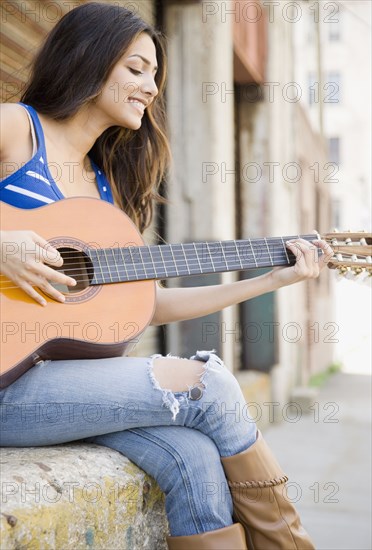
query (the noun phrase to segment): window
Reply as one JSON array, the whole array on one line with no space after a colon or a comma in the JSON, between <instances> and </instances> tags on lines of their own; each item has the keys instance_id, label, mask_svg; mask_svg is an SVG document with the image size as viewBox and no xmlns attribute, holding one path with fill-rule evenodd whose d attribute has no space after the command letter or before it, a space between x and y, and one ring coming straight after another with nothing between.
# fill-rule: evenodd
<instances>
[{"instance_id":1,"label":"window","mask_svg":"<svg viewBox=\"0 0 372 550\"><path fill-rule=\"evenodd\" d=\"M340 164L340 138L338 137L330 137L328 141L329 158L330 162L334 163L339 166Z\"/></svg>"},{"instance_id":2,"label":"window","mask_svg":"<svg viewBox=\"0 0 372 550\"><path fill-rule=\"evenodd\" d=\"M324 87L323 97L324 103L329 104L340 104L340 98L341 76L338 71L330 71L325 78Z\"/></svg>"}]
</instances>

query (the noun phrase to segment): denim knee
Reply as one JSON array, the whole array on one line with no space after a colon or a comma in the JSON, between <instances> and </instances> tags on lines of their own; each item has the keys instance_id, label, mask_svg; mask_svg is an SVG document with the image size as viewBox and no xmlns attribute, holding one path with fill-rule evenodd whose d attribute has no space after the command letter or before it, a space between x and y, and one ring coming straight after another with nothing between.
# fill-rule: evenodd
<instances>
[{"instance_id":1,"label":"denim knee","mask_svg":"<svg viewBox=\"0 0 372 550\"><path fill-rule=\"evenodd\" d=\"M233 402L242 402L242 393L239 384L234 376L225 366L222 360L213 351L198 351L190 359L204 362L204 368L199 378L199 381L184 391L173 391L160 386L153 372L153 363L156 358L163 356L156 354L151 357L151 361L148 367L148 371L153 387L161 392L164 406L168 408L172 413L174 421L180 410L180 405L184 406L192 402L201 400L209 396L216 401ZM166 357L173 357L170 353ZM220 392L215 391L220 389Z\"/></svg>"},{"instance_id":2,"label":"denim knee","mask_svg":"<svg viewBox=\"0 0 372 550\"><path fill-rule=\"evenodd\" d=\"M184 391L173 391L169 389L162 388L156 379L153 372L153 361L148 365L148 373L154 389L161 392L164 407L170 410L174 424L199 430L212 439L219 449L221 456L227 456L238 453L246 449L255 442L257 429L249 413L248 404L245 399L238 382L234 375L228 370L221 359L213 351L199 351L189 359L204 361L204 367L198 382ZM152 360L160 356L154 355Z\"/></svg>"},{"instance_id":3,"label":"denim knee","mask_svg":"<svg viewBox=\"0 0 372 550\"><path fill-rule=\"evenodd\" d=\"M221 462L219 453L213 441L199 431L178 426L163 426L165 427L138 428L91 438L92 442L105 445L121 452L155 479L166 496L166 509L170 530L172 536L192 535L225 527L233 523L232 516L233 509L231 495Z\"/></svg>"}]
</instances>

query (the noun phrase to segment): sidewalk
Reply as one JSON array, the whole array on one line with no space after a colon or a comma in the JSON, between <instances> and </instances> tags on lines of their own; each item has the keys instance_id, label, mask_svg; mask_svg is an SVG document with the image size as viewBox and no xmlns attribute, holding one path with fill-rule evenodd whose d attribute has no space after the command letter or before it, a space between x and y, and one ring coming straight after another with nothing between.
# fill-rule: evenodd
<instances>
[{"instance_id":1,"label":"sidewalk","mask_svg":"<svg viewBox=\"0 0 372 550\"><path fill-rule=\"evenodd\" d=\"M288 494L300 512L303 523L311 535L317 550L372 550L371 533L371 376L365 375L339 373L332 376L320 390L319 395L309 415L300 412L298 422L284 421L277 425L272 425L264 431L265 438L273 449L283 469L289 476ZM292 414L291 419L296 418L296 414Z\"/></svg>"}]
</instances>

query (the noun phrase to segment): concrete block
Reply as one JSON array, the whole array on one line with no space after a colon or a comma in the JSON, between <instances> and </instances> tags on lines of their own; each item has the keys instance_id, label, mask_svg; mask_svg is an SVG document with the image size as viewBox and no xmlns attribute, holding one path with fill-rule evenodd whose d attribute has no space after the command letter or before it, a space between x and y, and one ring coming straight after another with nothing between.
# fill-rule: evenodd
<instances>
[{"instance_id":1,"label":"concrete block","mask_svg":"<svg viewBox=\"0 0 372 550\"><path fill-rule=\"evenodd\" d=\"M165 512L164 495L153 479L118 452L101 446L76 443L56 446L32 448L1 448L1 512L0 530L1 550L75 550L79 549L166 550L165 538L168 533L168 524Z\"/></svg>"}]
</instances>

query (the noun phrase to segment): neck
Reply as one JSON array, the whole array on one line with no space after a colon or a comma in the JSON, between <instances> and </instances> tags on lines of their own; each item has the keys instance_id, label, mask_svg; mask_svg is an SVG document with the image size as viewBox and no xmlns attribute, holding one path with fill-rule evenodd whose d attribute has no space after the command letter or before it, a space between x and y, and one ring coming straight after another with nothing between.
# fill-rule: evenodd
<instances>
[{"instance_id":1,"label":"neck","mask_svg":"<svg viewBox=\"0 0 372 550\"><path fill-rule=\"evenodd\" d=\"M90 249L88 254L94 269L94 276L91 284L98 284L153 279L163 279L184 276L279 266L295 265L295 257L285 246L286 240L294 239L299 237L291 235L286 237L264 238L210 242L189 243L102 249ZM314 234L300 236L309 241L316 239Z\"/></svg>"},{"instance_id":2,"label":"neck","mask_svg":"<svg viewBox=\"0 0 372 550\"><path fill-rule=\"evenodd\" d=\"M90 166L87 161L87 155L98 138L110 125L95 113L92 112L92 108L85 107L80 109L77 114L67 120L59 121L53 119L42 114L39 115L44 131L46 137L52 145L58 151L66 151L66 157L72 162L78 163L90 171Z\"/></svg>"}]
</instances>

